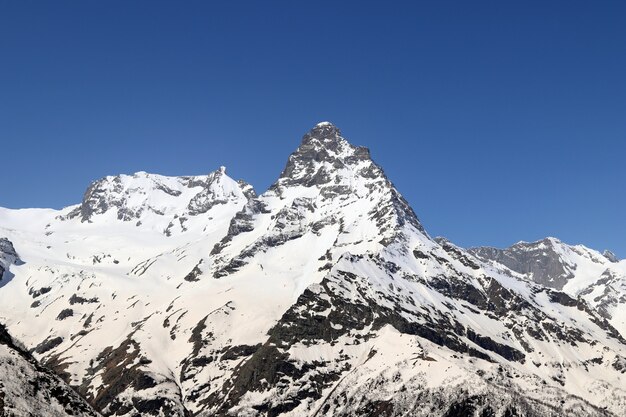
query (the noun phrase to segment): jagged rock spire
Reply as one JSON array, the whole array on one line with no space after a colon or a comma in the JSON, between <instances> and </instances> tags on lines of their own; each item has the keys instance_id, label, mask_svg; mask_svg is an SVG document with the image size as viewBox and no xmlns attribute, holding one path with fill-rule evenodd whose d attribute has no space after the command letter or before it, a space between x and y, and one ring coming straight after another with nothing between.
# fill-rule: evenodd
<instances>
[{"instance_id":1,"label":"jagged rock spire","mask_svg":"<svg viewBox=\"0 0 626 417\"><path fill-rule=\"evenodd\" d=\"M341 130L329 122L321 122L316 125L307 133L303 137L300 146L290 155L285 168L281 174L277 185L297 185L310 186L341 182L337 177L338 171L347 168L357 172L350 174L385 177L382 171L371 159L369 150L364 147L354 146L341 136Z\"/></svg>"},{"instance_id":2,"label":"jagged rock spire","mask_svg":"<svg viewBox=\"0 0 626 417\"><path fill-rule=\"evenodd\" d=\"M329 122L320 122L311 129L308 133L304 135L302 141L302 146L312 142L317 141L323 143L331 148L338 145L342 138L340 129L333 124Z\"/></svg>"}]
</instances>

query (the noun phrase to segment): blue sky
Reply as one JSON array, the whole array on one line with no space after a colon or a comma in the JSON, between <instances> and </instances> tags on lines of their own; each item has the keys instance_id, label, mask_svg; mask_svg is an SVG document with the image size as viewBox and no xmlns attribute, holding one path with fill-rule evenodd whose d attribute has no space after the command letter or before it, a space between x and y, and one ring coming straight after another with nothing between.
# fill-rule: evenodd
<instances>
[{"instance_id":1,"label":"blue sky","mask_svg":"<svg viewBox=\"0 0 626 417\"><path fill-rule=\"evenodd\" d=\"M477 2L458 1L374 2L190 2L2 1L0 5L0 145L3 173L0 177L0 207L60 207L79 202L89 182L102 176L143 170L168 175L203 174L226 164L229 175L249 181L261 192L275 180L303 134L319 120L333 121L354 144L365 145L412 205L431 235L443 235L463 246L483 245L506 246L520 240L536 240L548 235L600 249L609 248L626 258L626 62L626 3L621 1Z\"/></svg>"}]
</instances>

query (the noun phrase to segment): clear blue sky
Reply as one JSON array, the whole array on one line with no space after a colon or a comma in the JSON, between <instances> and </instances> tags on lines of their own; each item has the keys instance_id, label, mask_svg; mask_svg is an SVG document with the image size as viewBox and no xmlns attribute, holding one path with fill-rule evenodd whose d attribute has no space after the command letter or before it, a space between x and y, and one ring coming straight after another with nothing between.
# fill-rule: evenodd
<instances>
[{"instance_id":1,"label":"clear blue sky","mask_svg":"<svg viewBox=\"0 0 626 417\"><path fill-rule=\"evenodd\" d=\"M2 160L0 207L60 207L79 202L89 182L105 175L144 170L168 175L203 174L225 164L231 177L246 179L260 192L275 180L305 131L321 120L332 120L354 144L369 146L373 156L412 205L431 235L444 235L462 246L483 245L506 246L520 240L534 240L549 235L600 249L609 248L626 258L626 1L543 1L285 2L29 1L0 1L0 153Z\"/></svg>"}]
</instances>

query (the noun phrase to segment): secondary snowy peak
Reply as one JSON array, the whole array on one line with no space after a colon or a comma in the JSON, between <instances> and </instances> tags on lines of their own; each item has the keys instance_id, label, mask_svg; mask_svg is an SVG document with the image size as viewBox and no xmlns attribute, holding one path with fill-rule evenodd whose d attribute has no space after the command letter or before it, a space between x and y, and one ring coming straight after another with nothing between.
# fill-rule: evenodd
<instances>
[{"instance_id":1,"label":"secondary snowy peak","mask_svg":"<svg viewBox=\"0 0 626 417\"><path fill-rule=\"evenodd\" d=\"M620 261L611 253L606 251L602 254L599 252L581 245L568 245L554 238L547 238L534 242L520 242L505 249L500 249L489 247L472 248L469 251L482 260L494 262L525 276L530 280L545 286L561 290L574 297L581 297L598 310L600 314L624 335L626 335L626 261Z\"/></svg>"},{"instance_id":2,"label":"secondary snowy peak","mask_svg":"<svg viewBox=\"0 0 626 417\"><path fill-rule=\"evenodd\" d=\"M519 242L505 249L501 249L490 247L481 247L468 249L473 254L484 260L497 262L518 273L526 275L536 283L556 289L567 289L566 286L573 287L578 279L582 279L581 274L594 274L599 276L607 268L611 267L614 261L596 251L581 245L574 246L566 244L555 238L549 237L542 240L531 242Z\"/></svg>"},{"instance_id":3,"label":"secondary snowy peak","mask_svg":"<svg viewBox=\"0 0 626 417\"><path fill-rule=\"evenodd\" d=\"M205 176L191 176L171 177L141 172L130 175L107 176L92 183L85 193L82 203L67 215L67 219L79 218L83 222L92 222L101 215L112 212L117 219L123 221L133 221L140 220L147 215L168 216L195 216L206 213L215 206L224 204L245 202L248 197L254 196L254 192L249 184L242 181L235 181L226 175L225 168L221 168Z\"/></svg>"}]
</instances>

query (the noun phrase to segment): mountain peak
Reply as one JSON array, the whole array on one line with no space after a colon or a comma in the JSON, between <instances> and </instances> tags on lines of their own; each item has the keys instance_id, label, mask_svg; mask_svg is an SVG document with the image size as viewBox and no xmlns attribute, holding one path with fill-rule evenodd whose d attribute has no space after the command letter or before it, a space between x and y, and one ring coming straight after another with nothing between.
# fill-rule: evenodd
<instances>
[{"instance_id":1,"label":"mountain peak","mask_svg":"<svg viewBox=\"0 0 626 417\"><path fill-rule=\"evenodd\" d=\"M312 128L303 137L299 149L297 149L308 155L312 154L312 150L325 153L340 153L352 147L342 136L339 128L330 122L320 122Z\"/></svg>"},{"instance_id":2,"label":"mountain peak","mask_svg":"<svg viewBox=\"0 0 626 417\"><path fill-rule=\"evenodd\" d=\"M340 129L330 122L320 122L303 136L301 144L290 156L279 180L280 185L303 185L309 187L315 185L323 185L338 181L336 177L341 172L352 172L351 176L364 174L367 170L368 175L385 177L381 169L372 162L368 148L351 145L341 134Z\"/></svg>"},{"instance_id":3,"label":"mountain peak","mask_svg":"<svg viewBox=\"0 0 626 417\"><path fill-rule=\"evenodd\" d=\"M208 175L172 177L147 173L142 171L131 175L108 176L93 182L88 188L80 205L67 215L68 219L79 217L82 222L91 222L94 217L115 210L117 219L122 221L139 220L146 215L167 216L193 216L205 213L214 206L232 203L236 205L244 204L248 197L254 196L254 192L249 184L242 181L237 182L226 175L226 168L222 166Z\"/></svg>"},{"instance_id":4,"label":"mountain peak","mask_svg":"<svg viewBox=\"0 0 626 417\"><path fill-rule=\"evenodd\" d=\"M324 142L332 142L339 141L341 137L341 133L340 129L330 122L320 122L313 127L303 138L303 144L312 140L316 140Z\"/></svg>"},{"instance_id":5,"label":"mountain peak","mask_svg":"<svg viewBox=\"0 0 626 417\"><path fill-rule=\"evenodd\" d=\"M424 231L415 214L409 205L388 179L382 168L373 161L368 148L353 145L341 135L340 129L328 121L317 124L305 134L300 145L289 157L286 165L278 180L268 190L269 195L277 195L282 198L289 194L293 199L294 195L318 198L327 202L342 201L341 207L345 207L347 199L378 201L363 217L374 218L385 245L394 240L402 226L408 223L421 233ZM308 190L297 189L302 187ZM294 191L287 192L288 188Z\"/></svg>"}]
</instances>

